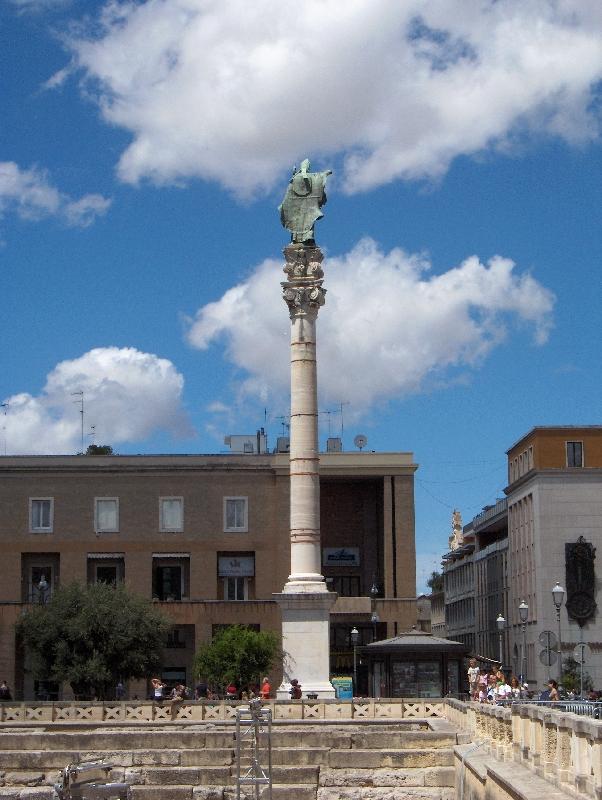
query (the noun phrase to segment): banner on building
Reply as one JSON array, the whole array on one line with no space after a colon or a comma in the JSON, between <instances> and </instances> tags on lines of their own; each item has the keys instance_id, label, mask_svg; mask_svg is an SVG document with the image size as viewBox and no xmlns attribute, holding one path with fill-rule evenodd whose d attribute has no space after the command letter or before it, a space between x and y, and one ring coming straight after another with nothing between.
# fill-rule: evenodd
<instances>
[{"instance_id":1,"label":"banner on building","mask_svg":"<svg viewBox=\"0 0 602 800\"><path fill-rule=\"evenodd\" d=\"M220 577L253 577L255 574L255 560L253 556L220 556L218 559L218 571Z\"/></svg>"},{"instance_id":2,"label":"banner on building","mask_svg":"<svg viewBox=\"0 0 602 800\"><path fill-rule=\"evenodd\" d=\"M323 566L346 567L357 567L360 563L360 552L359 548L323 548Z\"/></svg>"}]
</instances>

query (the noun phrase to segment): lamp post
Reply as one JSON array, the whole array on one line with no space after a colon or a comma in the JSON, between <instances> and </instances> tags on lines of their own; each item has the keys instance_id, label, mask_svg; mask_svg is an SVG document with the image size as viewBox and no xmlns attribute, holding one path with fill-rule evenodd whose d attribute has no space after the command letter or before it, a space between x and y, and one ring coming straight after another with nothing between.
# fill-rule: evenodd
<instances>
[{"instance_id":1,"label":"lamp post","mask_svg":"<svg viewBox=\"0 0 602 800\"><path fill-rule=\"evenodd\" d=\"M49 589L48 583L45 578L45 575L41 575L40 581L37 586L38 590L38 603L42 605L46 603L47 594Z\"/></svg>"},{"instance_id":2,"label":"lamp post","mask_svg":"<svg viewBox=\"0 0 602 800\"><path fill-rule=\"evenodd\" d=\"M521 689L526 681L527 665L526 636L526 627L529 609L528 604L523 600L518 608L520 621L522 625L522 647L521 670Z\"/></svg>"},{"instance_id":3,"label":"lamp post","mask_svg":"<svg viewBox=\"0 0 602 800\"><path fill-rule=\"evenodd\" d=\"M552 590L553 601L556 609L558 632L558 684L560 685L562 681L562 656L561 633L561 615L560 617L561 608L564 597L565 591L558 581Z\"/></svg>"},{"instance_id":4,"label":"lamp post","mask_svg":"<svg viewBox=\"0 0 602 800\"><path fill-rule=\"evenodd\" d=\"M375 610L371 615L371 621L373 628L373 641L377 641L377 624L379 623L380 619L378 614Z\"/></svg>"},{"instance_id":5,"label":"lamp post","mask_svg":"<svg viewBox=\"0 0 602 800\"><path fill-rule=\"evenodd\" d=\"M373 626L373 641L376 641L376 628L377 624L380 620L377 612L375 606L375 601L379 591L378 583L374 577L370 590L371 604L372 609L371 618L371 622Z\"/></svg>"},{"instance_id":6,"label":"lamp post","mask_svg":"<svg viewBox=\"0 0 602 800\"><path fill-rule=\"evenodd\" d=\"M506 621L501 612L500 612L496 620L497 627L499 636L499 652L500 668L503 672L503 633L505 626Z\"/></svg>"},{"instance_id":7,"label":"lamp post","mask_svg":"<svg viewBox=\"0 0 602 800\"><path fill-rule=\"evenodd\" d=\"M350 633L351 641L353 648L353 696L356 696L357 690L357 647L359 640L359 633L358 629L354 626Z\"/></svg>"}]
</instances>

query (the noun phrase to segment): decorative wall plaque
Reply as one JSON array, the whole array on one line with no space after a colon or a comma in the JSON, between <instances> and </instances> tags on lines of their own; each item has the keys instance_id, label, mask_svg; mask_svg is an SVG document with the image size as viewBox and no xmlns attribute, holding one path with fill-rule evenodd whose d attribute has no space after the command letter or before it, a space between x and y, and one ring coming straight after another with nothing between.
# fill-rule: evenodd
<instances>
[{"instance_id":1,"label":"decorative wall plaque","mask_svg":"<svg viewBox=\"0 0 602 800\"><path fill-rule=\"evenodd\" d=\"M593 617L596 611L596 581L594 564L596 549L580 535L576 543L565 543L565 552L567 597L566 606L568 615L582 627L587 621Z\"/></svg>"}]
</instances>

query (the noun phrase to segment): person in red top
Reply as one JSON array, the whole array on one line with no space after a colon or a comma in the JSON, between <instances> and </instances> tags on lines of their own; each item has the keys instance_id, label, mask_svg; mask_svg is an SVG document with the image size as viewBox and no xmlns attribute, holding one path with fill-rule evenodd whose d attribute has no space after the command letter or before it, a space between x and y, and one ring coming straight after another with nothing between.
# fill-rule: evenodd
<instances>
[{"instance_id":1,"label":"person in red top","mask_svg":"<svg viewBox=\"0 0 602 800\"><path fill-rule=\"evenodd\" d=\"M226 697L229 699L238 699L238 688L232 681L226 688Z\"/></svg>"},{"instance_id":2,"label":"person in red top","mask_svg":"<svg viewBox=\"0 0 602 800\"><path fill-rule=\"evenodd\" d=\"M267 675L263 680L261 688L261 697L265 700L269 699L271 691L271 687L268 680Z\"/></svg>"}]
</instances>

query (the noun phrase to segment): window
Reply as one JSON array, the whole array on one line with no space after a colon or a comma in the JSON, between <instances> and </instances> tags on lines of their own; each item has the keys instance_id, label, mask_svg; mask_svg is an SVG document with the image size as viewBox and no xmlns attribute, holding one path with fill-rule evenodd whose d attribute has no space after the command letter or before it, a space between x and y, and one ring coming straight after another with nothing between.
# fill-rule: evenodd
<instances>
[{"instance_id":1,"label":"window","mask_svg":"<svg viewBox=\"0 0 602 800\"><path fill-rule=\"evenodd\" d=\"M53 498L30 498L30 532L52 532L53 526Z\"/></svg>"},{"instance_id":2,"label":"window","mask_svg":"<svg viewBox=\"0 0 602 800\"><path fill-rule=\"evenodd\" d=\"M224 532L244 532L248 531L248 497L224 497Z\"/></svg>"},{"instance_id":3,"label":"window","mask_svg":"<svg viewBox=\"0 0 602 800\"><path fill-rule=\"evenodd\" d=\"M248 578L240 577L228 577L224 579L224 599L230 601L242 601L248 599Z\"/></svg>"},{"instance_id":4,"label":"window","mask_svg":"<svg viewBox=\"0 0 602 800\"><path fill-rule=\"evenodd\" d=\"M250 588L253 584L255 572L255 555L252 551L248 553L218 553L218 576L223 582L223 594L224 600L233 601L248 600L250 596Z\"/></svg>"},{"instance_id":5,"label":"window","mask_svg":"<svg viewBox=\"0 0 602 800\"><path fill-rule=\"evenodd\" d=\"M567 462L567 467L583 467L583 443L579 441L573 442L566 442Z\"/></svg>"},{"instance_id":6,"label":"window","mask_svg":"<svg viewBox=\"0 0 602 800\"><path fill-rule=\"evenodd\" d=\"M22 602L43 604L49 601L55 587L59 584L60 562L60 557L58 553L21 553Z\"/></svg>"},{"instance_id":7,"label":"window","mask_svg":"<svg viewBox=\"0 0 602 800\"><path fill-rule=\"evenodd\" d=\"M118 498L95 498L95 530L97 533L104 532L118 532L119 528L119 503Z\"/></svg>"},{"instance_id":8,"label":"window","mask_svg":"<svg viewBox=\"0 0 602 800\"><path fill-rule=\"evenodd\" d=\"M125 560L123 554L115 553L88 553L88 583L103 583L114 586L123 581L125 576Z\"/></svg>"},{"instance_id":9,"label":"window","mask_svg":"<svg viewBox=\"0 0 602 800\"><path fill-rule=\"evenodd\" d=\"M173 629L169 631L167 635L166 648L171 649L186 649L186 640L184 632L177 628L173 628Z\"/></svg>"},{"instance_id":10,"label":"window","mask_svg":"<svg viewBox=\"0 0 602 800\"><path fill-rule=\"evenodd\" d=\"M356 597L360 596L360 576L346 575L348 576L335 576L328 580L329 588L340 596L345 597Z\"/></svg>"},{"instance_id":11,"label":"window","mask_svg":"<svg viewBox=\"0 0 602 800\"><path fill-rule=\"evenodd\" d=\"M160 507L160 530L164 532L179 532L183 531L183 497L162 497L159 499Z\"/></svg>"},{"instance_id":12,"label":"window","mask_svg":"<svg viewBox=\"0 0 602 800\"><path fill-rule=\"evenodd\" d=\"M190 575L190 556L186 554L153 554L153 598L162 602L177 602L188 598L188 591Z\"/></svg>"}]
</instances>

